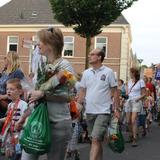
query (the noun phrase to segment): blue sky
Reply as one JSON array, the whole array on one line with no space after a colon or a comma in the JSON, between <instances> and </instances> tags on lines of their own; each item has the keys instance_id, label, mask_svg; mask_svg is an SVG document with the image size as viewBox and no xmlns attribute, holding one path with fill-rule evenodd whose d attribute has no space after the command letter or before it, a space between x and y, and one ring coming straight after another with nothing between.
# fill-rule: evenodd
<instances>
[{"instance_id":1,"label":"blue sky","mask_svg":"<svg viewBox=\"0 0 160 160\"><path fill-rule=\"evenodd\" d=\"M131 25L132 37L132 44L133 52L136 53L138 58L143 59L143 63L142 64L150 65L152 63L160 63L160 19L159 21L160 11L159 7L160 5L160 0L139 0L133 4L132 7L128 8L127 10L123 11L123 14ZM0 6L10 1L11 0L0 0Z\"/></svg>"}]
</instances>

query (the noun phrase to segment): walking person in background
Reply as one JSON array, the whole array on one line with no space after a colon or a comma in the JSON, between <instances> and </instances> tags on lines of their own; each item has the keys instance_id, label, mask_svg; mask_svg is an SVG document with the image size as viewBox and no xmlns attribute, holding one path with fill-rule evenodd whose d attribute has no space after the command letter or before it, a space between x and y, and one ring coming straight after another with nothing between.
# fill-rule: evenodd
<instances>
[{"instance_id":1,"label":"walking person in background","mask_svg":"<svg viewBox=\"0 0 160 160\"><path fill-rule=\"evenodd\" d=\"M118 82L118 89L120 93L119 95L120 103L120 108L119 106L120 112L120 123L121 125L125 124L125 116L126 118L125 113L124 105L127 97L126 92L126 85L125 85L123 80L121 79L119 79Z\"/></svg>"},{"instance_id":2,"label":"walking person in background","mask_svg":"<svg viewBox=\"0 0 160 160\"><path fill-rule=\"evenodd\" d=\"M141 110L143 106L142 103L143 98L144 100L145 94L145 85L144 81L140 79L140 75L139 70L135 68L131 68L130 71L130 76L131 80L129 80L128 84L127 91L126 91L129 97L125 105L126 117L129 129L129 142L132 142L132 146L135 147L137 146L137 122L138 114Z\"/></svg>"},{"instance_id":3,"label":"walking person in background","mask_svg":"<svg viewBox=\"0 0 160 160\"><path fill-rule=\"evenodd\" d=\"M47 102L47 107L49 115L49 119L51 128L51 141L52 139L50 151L47 155L48 156L48 160L64 160L67 144L71 137L71 120L70 111L68 106L69 96L69 88L65 87L64 90L60 89L61 83L63 83L65 79L61 79L64 73L64 70L74 75L74 72L72 67L70 63L66 60L61 57L64 44L62 32L59 29L55 28L48 28L50 29L45 29L41 30L38 32L39 44L38 43L40 54L46 56L47 60L47 63L43 66L45 70L44 74L41 78L45 75L47 74L51 74L49 79L41 84L37 82L39 85L38 89L36 90L31 91L30 95L29 102L30 103L34 102L42 98ZM30 154L26 152L23 149L22 155L22 159L20 160L38 160L39 156L40 155L34 154ZM56 92L59 96L55 96Z\"/></svg>"},{"instance_id":4,"label":"walking person in background","mask_svg":"<svg viewBox=\"0 0 160 160\"><path fill-rule=\"evenodd\" d=\"M150 91L147 87L146 89L146 96L144 100L144 106L146 110L147 114L146 121L146 127L149 132L150 130L150 126L152 122L153 119L152 114L152 109L154 104L154 100L150 93Z\"/></svg>"},{"instance_id":5,"label":"walking person in background","mask_svg":"<svg viewBox=\"0 0 160 160\"><path fill-rule=\"evenodd\" d=\"M157 114L157 119L159 127L160 125L160 80L157 80L156 92L157 98L157 111L158 113Z\"/></svg>"},{"instance_id":6,"label":"walking person in background","mask_svg":"<svg viewBox=\"0 0 160 160\"><path fill-rule=\"evenodd\" d=\"M81 103L85 100L86 102L85 109L86 107L86 117L89 134L91 137L91 145L90 156L90 160L102 160L103 152L102 143L104 139L104 137L106 133L107 126L110 120L112 98L114 98L115 106L118 107L118 102L117 83L115 76L112 70L106 66L102 65L105 55L104 51L99 49L93 49L89 54L89 64L93 67L84 71L82 76L81 83L81 87L78 98L78 102Z\"/></svg>"},{"instance_id":7,"label":"walking person in background","mask_svg":"<svg viewBox=\"0 0 160 160\"><path fill-rule=\"evenodd\" d=\"M8 97L6 93L6 83L9 79L16 78L20 79L21 81L24 77L24 75L20 67L19 57L17 53L13 51L10 51L4 59L4 69L2 75L0 79L0 109L1 115L0 113L1 117L0 118L4 117L9 102L8 101Z\"/></svg>"}]
</instances>

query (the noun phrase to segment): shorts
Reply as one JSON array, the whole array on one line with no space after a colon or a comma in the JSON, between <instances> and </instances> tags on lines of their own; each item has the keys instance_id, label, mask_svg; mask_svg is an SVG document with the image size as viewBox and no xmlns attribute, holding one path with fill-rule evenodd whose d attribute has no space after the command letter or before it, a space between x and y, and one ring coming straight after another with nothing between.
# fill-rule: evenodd
<instances>
[{"instance_id":1,"label":"shorts","mask_svg":"<svg viewBox=\"0 0 160 160\"><path fill-rule=\"evenodd\" d=\"M87 120L88 131L89 135L91 138L95 138L101 141L105 140L104 139L104 136L106 133L108 125L110 121L111 116L109 115L111 114L89 114L85 115L87 116L86 120Z\"/></svg>"},{"instance_id":2,"label":"shorts","mask_svg":"<svg viewBox=\"0 0 160 160\"><path fill-rule=\"evenodd\" d=\"M135 102L137 101L134 100L127 100L125 104L125 112L139 112L142 110L143 104L142 106L142 101Z\"/></svg>"},{"instance_id":3,"label":"shorts","mask_svg":"<svg viewBox=\"0 0 160 160\"><path fill-rule=\"evenodd\" d=\"M146 115L139 115L138 118L138 126L145 126L146 120Z\"/></svg>"}]
</instances>

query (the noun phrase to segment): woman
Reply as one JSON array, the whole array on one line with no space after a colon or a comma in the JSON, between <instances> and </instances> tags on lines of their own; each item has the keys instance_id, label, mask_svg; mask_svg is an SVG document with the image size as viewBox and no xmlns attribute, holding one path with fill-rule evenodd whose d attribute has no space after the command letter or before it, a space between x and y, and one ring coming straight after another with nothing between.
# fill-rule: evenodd
<instances>
[{"instance_id":1,"label":"woman","mask_svg":"<svg viewBox=\"0 0 160 160\"><path fill-rule=\"evenodd\" d=\"M130 134L130 141L132 142L132 146L135 147L137 146L136 139L137 141L137 120L138 114L141 110L143 106L142 103L142 101L145 96L145 85L144 81L140 79L140 74L137 68L131 68L130 71L130 76L131 80L128 82L127 93L129 97L126 103L126 109L125 107L126 113L127 123L128 123Z\"/></svg>"},{"instance_id":2,"label":"woman","mask_svg":"<svg viewBox=\"0 0 160 160\"><path fill-rule=\"evenodd\" d=\"M52 144L50 151L47 155L48 156L48 160L64 160L67 143L68 141L71 137L71 121L70 112L68 106L68 97L63 96L63 99L60 98L59 100L52 95L52 97L46 90L47 87L43 87L47 83L43 83L43 84L39 86L39 90L32 91L30 97L29 101L30 103L40 99L45 96L45 98L47 102L47 106L49 115L49 119L51 124L51 128ZM51 28L47 30L45 29L41 30L38 32L39 44L40 53L45 56L47 57L47 63L49 63L43 66L46 68L46 71L49 66L51 72L55 72L55 74L48 80L53 80L55 84L56 83L59 84L59 80L62 76L63 69L73 73L73 70L69 62L61 57L64 43L63 41L63 37L62 33L59 29ZM38 155L33 155L29 154L24 151L22 153L22 160L38 160ZM52 90L48 86L48 91L51 92ZM44 90L40 90L40 88L45 88L45 92ZM55 92L55 90L52 91ZM60 89L59 92L61 92ZM53 88L55 87L54 85Z\"/></svg>"},{"instance_id":3,"label":"woman","mask_svg":"<svg viewBox=\"0 0 160 160\"><path fill-rule=\"evenodd\" d=\"M7 107L7 102L8 100L6 92L6 83L9 79L16 78L20 79L21 81L24 77L24 75L21 69L20 70L20 66L19 57L17 53L13 51L10 51L4 59L4 67L2 75L0 79L0 111L1 115L0 119L1 118L5 115L5 112L7 108L5 108L5 106Z\"/></svg>"}]
</instances>

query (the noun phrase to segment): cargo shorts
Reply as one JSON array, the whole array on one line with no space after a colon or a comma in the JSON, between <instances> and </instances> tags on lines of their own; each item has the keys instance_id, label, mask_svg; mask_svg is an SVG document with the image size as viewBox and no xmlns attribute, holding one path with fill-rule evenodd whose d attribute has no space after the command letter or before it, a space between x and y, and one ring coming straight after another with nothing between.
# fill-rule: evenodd
<instances>
[{"instance_id":1,"label":"cargo shorts","mask_svg":"<svg viewBox=\"0 0 160 160\"><path fill-rule=\"evenodd\" d=\"M88 131L89 135L91 138L95 138L101 141L105 140L104 139L105 133L106 135L107 128L110 121L111 115L109 114L86 114L86 118Z\"/></svg>"}]
</instances>

